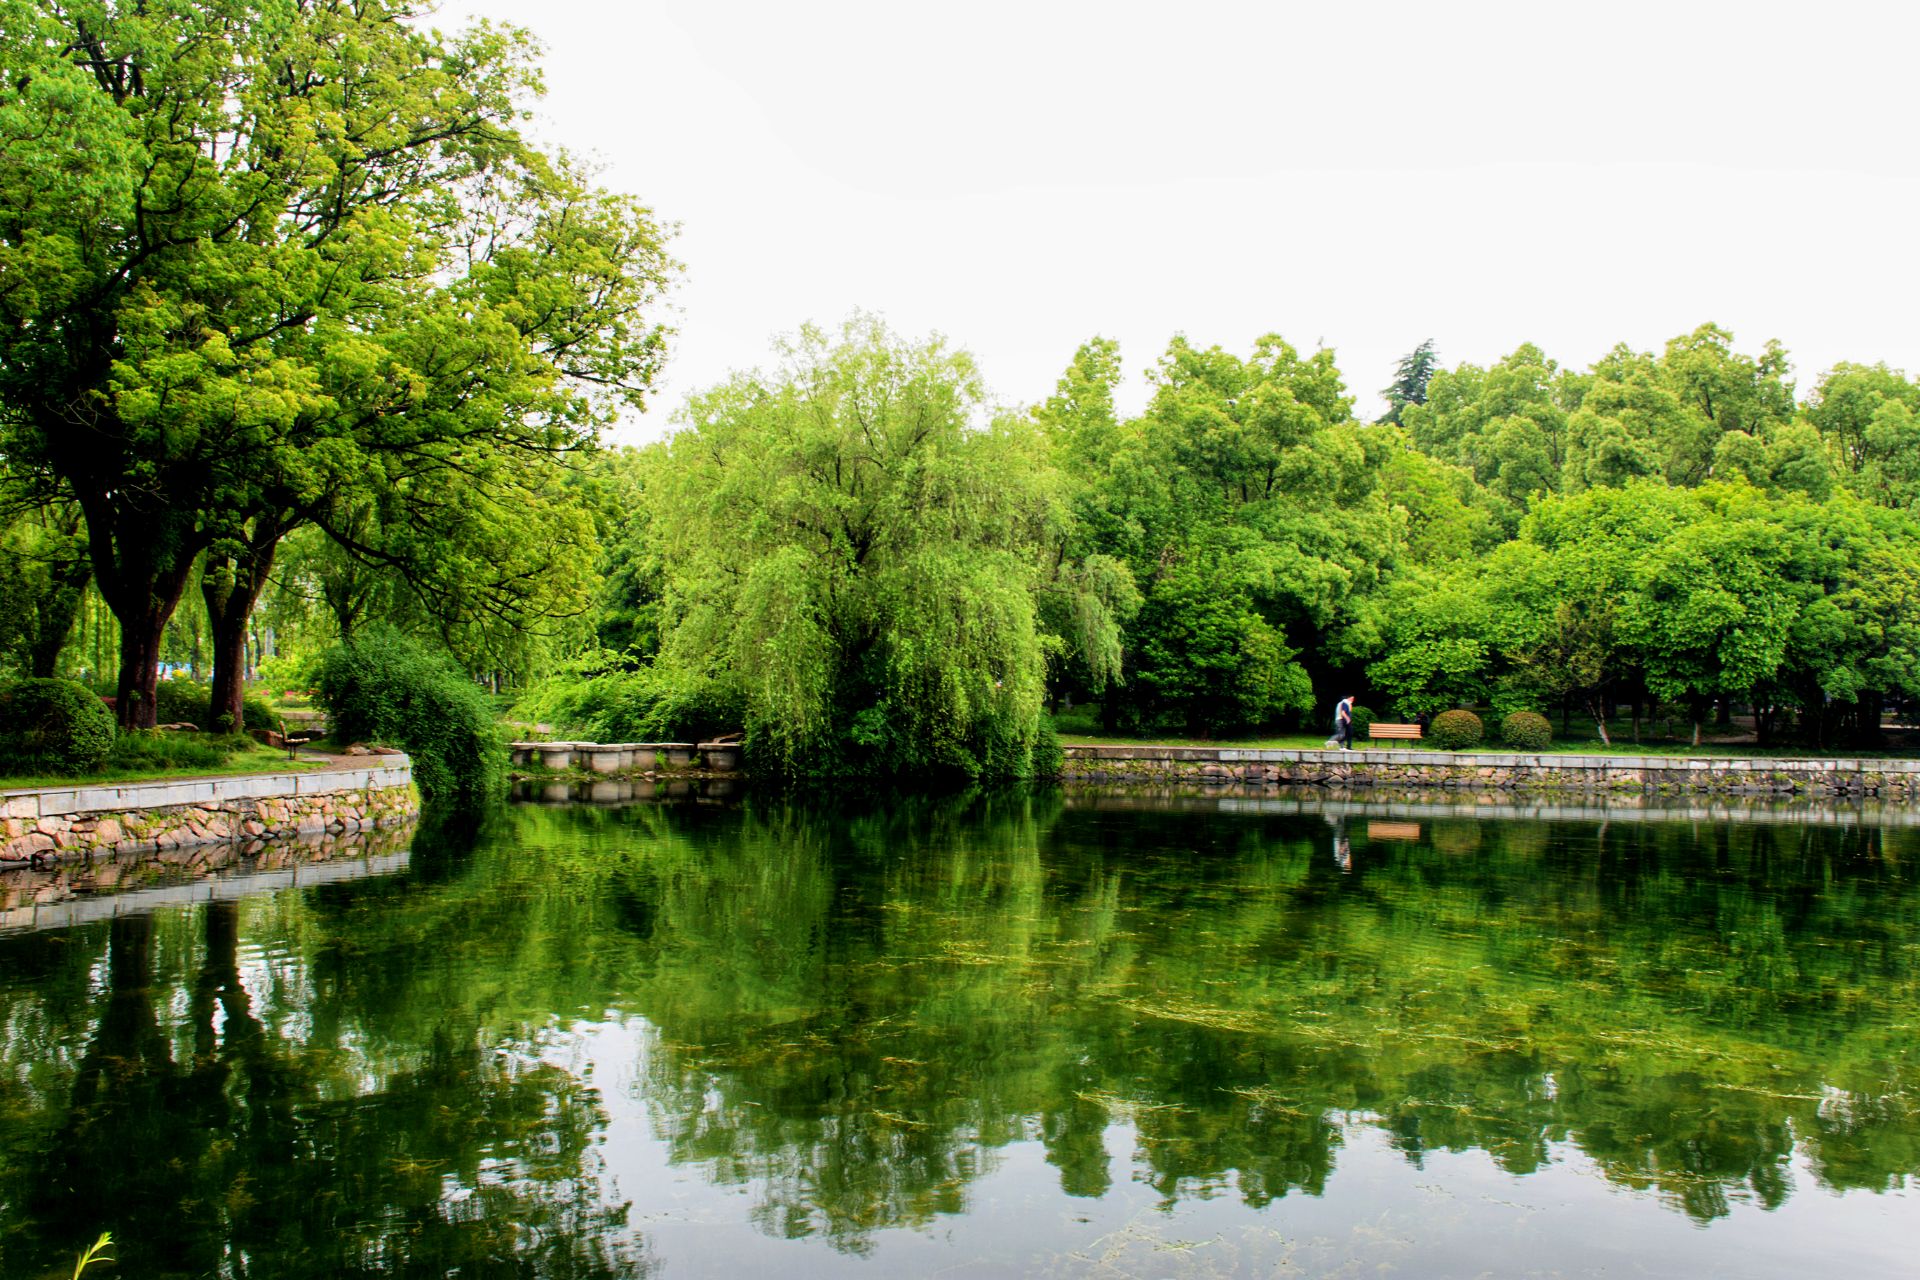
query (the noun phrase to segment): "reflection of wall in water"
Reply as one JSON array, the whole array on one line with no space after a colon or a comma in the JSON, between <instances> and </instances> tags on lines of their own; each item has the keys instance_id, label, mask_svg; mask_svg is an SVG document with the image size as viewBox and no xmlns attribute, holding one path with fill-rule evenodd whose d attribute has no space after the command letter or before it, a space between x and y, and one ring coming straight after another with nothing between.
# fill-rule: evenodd
<instances>
[{"instance_id":1,"label":"reflection of wall in water","mask_svg":"<svg viewBox=\"0 0 1920 1280\"><path fill-rule=\"evenodd\" d=\"M163 850L104 854L38 869L20 867L0 872L0 931L59 928L198 902L221 901L276 890L392 873L406 868L414 827L410 824L357 832L307 833L286 840L208 843Z\"/></svg>"}]
</instances>

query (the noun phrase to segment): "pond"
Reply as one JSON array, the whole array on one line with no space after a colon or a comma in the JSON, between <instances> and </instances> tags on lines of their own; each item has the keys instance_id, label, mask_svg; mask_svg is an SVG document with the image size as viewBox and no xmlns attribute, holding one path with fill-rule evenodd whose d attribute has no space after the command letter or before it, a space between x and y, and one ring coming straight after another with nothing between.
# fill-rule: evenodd
<instances>
[{"instance_id":1,"label":"pond","mask_svg":"<svg viewBox=\"0 0 1920 1280\"><path fill-rule=\"evenodd\" d=\"M1519 816L1450 804L1357 804L1318 796L1203 800L1060 792L804 800L755 793L674 803L517 805L470 827L446 825L317 878L221 873L198 897L161 885L0 936L0 1275L65 1275L95 1234L112 1230L120 1262L102 1276L1327 1276L1910 1276L1920 1239L1920 814L1837 809L1673 814L1572 807Z\"/></svg>"}]
</instances>

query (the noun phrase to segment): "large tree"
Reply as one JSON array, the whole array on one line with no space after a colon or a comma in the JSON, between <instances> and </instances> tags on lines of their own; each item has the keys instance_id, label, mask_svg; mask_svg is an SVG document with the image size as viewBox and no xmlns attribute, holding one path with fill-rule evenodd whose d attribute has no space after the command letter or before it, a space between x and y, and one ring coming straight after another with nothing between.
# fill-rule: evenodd
<instances>
[{"instance_id":1,"label":"large tree","mask_svg":"<svg viewBox=\"0 0 1920 1280\"><path fill-rule=\"evenodd\" d=\"M1407 407L1421 405L1426 402L1429 383L1437 368L1437 358L1433 341L1430 337L1399 361L1393 382L1381 392L1390 405L1388 411L1379 421L1383 423L1399 424Z\"/></svg>"},{"instance_id":2,"label":"large tree","mask_svg":"<svg viewBox=\"0 0 1920 1280\"><path fill-rule=\"evenodd\" d=\"M741 707L751 754L780 772L1021 774L1027 770L1039 726L1047 657L1034 594L1050 577L1056 543L1044 439L1029 420L1011 416L987 425L982 387L971 357L936 340L904 342L871 317L855 317L837 337L804 328L779 370L741 375L693 399L660 473L653 514L668 572L659 666L665 674L713 681Z\"/></svg>"},{"instance_id":3,"label":"large tree","mask_svg":"<svg viewBox=\"0 0 1920 1280\"><path fill-rule=\"evenodd\" d=\"M647 387L662 355L664 331L637 318L670 269L648 211L595 188L568 162L531 148L513 127L539 84L524 32L482 25L452 39L425 29L408 0L151 0L145 3L0 1L0 443L11 462L83 508L98 587L121 622L120 721L149 725L160 634L204 553L222 713L238 719L237 643L282 534L375 504L379 537L354 548L360 556L416 565L434 558L407 530L444 518L454 494L463 530L539 483L525 474L590 441L599 424Z\"/></svg>"}]
</instances>

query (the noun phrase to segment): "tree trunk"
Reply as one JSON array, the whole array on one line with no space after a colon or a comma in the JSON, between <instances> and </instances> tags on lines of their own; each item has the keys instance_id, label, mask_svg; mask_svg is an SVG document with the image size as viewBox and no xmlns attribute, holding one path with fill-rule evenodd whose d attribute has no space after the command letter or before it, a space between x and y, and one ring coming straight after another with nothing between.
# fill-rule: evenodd
<instances>
[{"instance_id":1,"label":"tree trunk","mask_svg":"<svg viewBox=\"0 0 1920 1280\"><path fill-rule=\"evenodd\" d=\"M1859 697L1855 719L1856 727L1856 740L1861 747L1876 748L1884 744L1881 717L1881 696L1877 690L1865 690Z\"/></svg>"},{"instance_id":2,"label":"tree trunk","mask_svg":"<svg viewBox=\"0 0 1920 1280\"><path fill-rule=\"evenodd\" d=\"M291 526L277 511L259 515L237 551L218 564L210 563L203 574L202 589L213 638L213 670L210 727L222 732L243 733L247 629L252 610L267 582L280 539Z\"/></svg>"},{"instance_id":3,"label":"tree trunk","mask_svg":"<svg viewBox=\"0 0 1920 1280\"><path fill-rule=\"evenodd\" d=\"M114 506L114 496L103 492L82 492L79 497L86 516L89 552L96 585L118 623L120 666L116 689L116 720L122 730L151 729L156 724L154 696L164 629L178 605L206 537L195 518L177 507L131 511Z\"/></svg>"},{"instance_id":4,"label":"tree trunk","mask_svg":"<svg viewBox=\"0 0 1920 1280\"><path fill-rule=\"evenodd\" d=\"M150 610L144 618L121 618L120 668L116 691L116 717L122 730L153 729L156 724L157 665L169 607L165 610Z\"/></svg>"},{"instance_id":5,"label":"tree trunk","mask_svg":"<svg viewBox=\"0 0 1920 1280\"><path fill-rule=\"evenodd\" d=\"M1608 746L1612 745L1608 730L1607 716L1611 709L1609 701L1604 699L1590 699L1587 704L1587 708L1594 721L1598 735L1603 745Z\"/></svg>"},{"instance_id":6,"label":"tree trunk","mask_svg":"<svg viewBox=\"0 0 1920 1280\"><path fill-rule=\"evenodd\" d=\"M245 617L236 619L217 619L213 625L213 676L210 711L210 730L227 733L243 733L247 727L244 719Z\"/></svg>"}]
</instances>

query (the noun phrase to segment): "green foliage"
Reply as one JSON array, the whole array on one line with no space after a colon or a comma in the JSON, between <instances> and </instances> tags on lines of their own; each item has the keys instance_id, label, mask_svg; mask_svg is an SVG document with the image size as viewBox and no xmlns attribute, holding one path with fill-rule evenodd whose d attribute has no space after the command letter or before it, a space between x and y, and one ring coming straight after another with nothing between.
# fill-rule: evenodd
<instances>
[{"instance_id":1,"label":"green foliage","mask_svg":"<svg viewBox=\"0 0 1920 1280\"><path fill-rule=\"evenodd\" d=\"M1515 750L1533 752L1541 751L1551 744L1553 734L1551 722L1543 715L1533 711L1522 710L1510 713L1502 719L1500 729L1502 742Z\"/></svg>"},{"instance_id":2,"label":"green foliage","mask_svg":"<svg viewBox=\"0 0 1920 1280\"><path fill-rule=\"evenodd\" d=\"M487 696L445 657L433 653L392 627L376 626L327 652L319 667L316 686L320 705L327 711L333 735L341 741L375 741L400 747L413 758L415 780L428 799L465 804L487 801L498 794L504 778L505 753Z\"/></svg>"},{"instance_id":3,"label":"green foliage","mask_svg":"<svg viewBox=\"0 0 1920 1280\"><path fill-rule=\"evenodd\" d=\"M1504 712L1569 701L1584 708L1603 736L1619 704L1747 702L1766 732L1792 714L1813 734L1910 687L1909 569L1920 532L1896 514L1901 449L1874 453L1875 430L1892 440L1920 408L1912 383L1888 370L1838 369L1800 416L1776 345L1744 356L1724 331L1706 325L1647 355L1620 348L1579 374L1525 345L1491 367L1431 371L1423 403L1407 400L1400 427L1359 428L1330 351L1305 355L1271 334L1246 357L1176 339L1156 365L1150 408L1132 421L1117 412L1118 346L1101 338L1083 345L1023 434L1006 422L972 442L1007 471L995 510L1014 540L961 523L991 551L912 582L904 550L926 531L906 516L884 416L865 454L844 423L871 402L895 417L926 398L940 423L973 396L970 365L922 376L896 353L860 358L815 336L777 377L740 380L694 405L691 432L658 461L632 456L613 485L632 514L608 516L608 584L598 632L627 651L600 664L603 677L648 658L656 620L663 646L646 674L596 682L577 711L540 718L657 734L662 687L711 688L739 709L757 759L787 770L868 771L942 760L966 773L1026 737L969 720L981 699L927 655L971 652L980 625L890 621L904 600L978 597L972 616L1035 638L1051 697L1100 702L1107 727L1205 736L1300 722L1359 669L1402 718L1468 704ZM958 496L919 502L942 522Z\"/></svg>"},{"instance_id":4,"label":"green foliage","mask_svg":"<svg viewBox=\"0 0 1920 1280\"><path fill-rule=\"evenodd\" d=\"M212 692L209 685L184 679L170 679L157 682L155 690L156 723L188 723L208 732L231 732L232 726L212 723ZM254 694L244 698L244 722L241 731L278 728L279 716L265 699Z\"/></svg>"},{"instance_id":5,"label":"green foliage","mask_svg":"<svg viewBox=\"0 0 1920 1280\"><path fill-rule=\"evenodd\" d=\"M92 772L105 763L114 745L114 718L97 695L83 685L59 679L27 679L0 689L0 766L14 773L48 772L77 774Z\"/></svg>"},{"instance_id":6,"label":"green foliage","mask_svg":"<svg viewBox=\"0 0 1920 1280\"><path fill-rule=\"evenodd\" d=\"M110 770L130 772L150 772L199 769L212 770L226 765L233 755L253 747L252 740L241 736L167 731L134 730L117 733L106 764Z\"/></svg>"},{"instance_id":7,"label":"green foliage","mask_svg":"<svg viewBox=\"0 0 1920 1280\"><path fill-rule=\"evenodd\" d=\"M1150 720L1175 724L1197 734L1227 731L1266 723L1287 714L1303 715L1312 709L1312 683L1279 633L1255 611L1250 586L1232 579L1230 565L1218 562L1170 565L1154 584L1135 629L1137 660L1131 675L1136 700Z\"/></svg>"},{"instance_id":8,"label":"green foliage","mask_svg":"<svg viewBox=\"0 0 1920 1280\"><path fill-rule=\"evenodd\" d=\"M1433 744L1443 750L1456 751L1470 748L1479 744L1484 737L1484 727L1479 717L1469 710L1453 709L1442 712L1433 718L1426 735Z\"/></svg>"},{"instance_id":9,"label":"green foliage","mask_svg":"<svg viewBox=\"0 0 1920 1280\"><path fill-rule=\"evenodd\" d=\"M60 501L36 504L0 528L0 658L20 674L47 679L57 674L59 652L66 644L92 575L84 522L75 503ZM0 500L20 501L15 485L0 483Z\"/></svg>"},{"instance_id":10,"label":"green foliage","mask_svg":"<svg viewBox=\"0 0 1920 1280\"><path fill-rule=\"evenodd\" d=\"M317 657L298 657L290 655L275 655L263 659L256 665L256 684L277 694L304 693L312 688L317 670Z\"/></svg>"},{"instance_id":11,"label":"green foliage","mask_svg":"<svg viewBox=\"0 0 1920 1280\"><path fill-rule=\"evenodd\" d=\"M1370 708L1356 704L1351 709L1353 735L1356 742L1367 739L1369 727L1378 719L1376 712Z\"/></svg>"},{"instance_id":12,"label":"green foliage","mask_svg":"<svg viewBox=\"0 0 1920 1280\"><path fill-rule=\"evenodd\" d=\"M1478 704L1487 698L1495 660L1493 618L1476 569L1456 572L1410 572L1396 581L1376 607L1383 616L1380 626L1384 655L1367 666L1369 681L1387 693L1397 714L1408 717L1435 712L1460 703Z\"/></svg>"},{"instance_id":13,"label":"green foliage","mask_svg":"<svg viewBox=\"0 0 1920 1280\"><path fill-rule=\"evenodd\" d=\"M1031 776L1037 780L1057 779L1063 770L1065 761L1064 751L1053 717L1042 714L1031 755Z\"/></svg>"},{"instance_id":14,"label":"green foliage","mask_svg":"<svg viewBox=\"0 0 1920 1280\"><path fill-rule=\"evenodd\" d=\"M530 687L514 706L515 719L552 724L560 735L598 742L665 741L702 741L740 728L744 714L737 686L697 673L655 668L621 669L605 654L581 664L572 672L555 675Z\"/></svg>"},{"instance_id":15,"label":"green foliage","mask_svg":"<svg viewBox=\"0 0 1920 1280\"><path fill-rule=\"evenodd\" d=\"M77 1259L72 1274L73 1280L77 1280L91 1266L97 1263L112 1264L113 1260L105 1251L112 1246L113 1240L111 1232L103 1232Z\"/></svg>"},{"instance_id":16,"label":"green foliage","mask_svg":"<svg viewBox=\"0 0 1920 1280\"><path fill-rule=\"evenodd\" d=\"M726 687L743 713L749 756L764 768L788 774L955 773L974 777L1027 775L1046 681L1047 647L1035 604L1055 519L1043 440L1029 422L1009 418L981 428L982 390L971 359L936 340L909 344L872 319L856 317L835 340L809 327L786 349L784 369L742 377L694 398L659 476L654 518L669 576L659 672L677 688Z\"/></svg>"},{"instance_id":17,"label":"green foliage","mask_svg":"<svg viewBox=\"0 0 1920 1280\"><path fill-rule=\"evenodd\" d=\"M0 394L5 455L45 489L80 502L102 594L122 622L123 695L152 681L151 643L197 570L231 637L266 584L278 539L309 520L405 586L399 594L465 652L518 658L546 619L583 605L592 534L577 508L557 498L557 460L590 444L598 428L640 403L664 355L666 331L644 318L673 267L652 214L635 200L598 188L568 155L538 150L518 130L541 83L529 34L486 22L451 36L426 27L410 4L294 5L163 0L138 7L7 0L0 26L0 207L7 211L0 247ZM75 447L60 406L88 403L87 447ZM143 700L124 698L122 716L150 714Z\"/></svg>"},{"instance_id":18,"label":"green foliage","mask_svg":"<svg viewBox=\"0 0 1920 1280\"><path fill-rule=\"evenodd\" d=\"M1509 533L1535 496L1561 490L1567 443L1568 406L1576 399L1577 387L1539 348L1527 343L1488 369L1467 365L1434 372L1423 404L1406 407L1399 419L1418 448L1428 456L1466 469L1493 504Z\"/></svg>"},{"instance_id":19,"label":"green foliage","mask_svg":"<svg viewBox=\"0 0 1920 1280\"><path fill-rule=\"evenodd\" d=\"M1405 408L1425 404L1429 384L1437 365L1433 339L1427 339L1398 363L1394 380L1382 393L1389 403L1389 411L1380 421L1388 423L1399 423Z\"/></svg>"}]
</instances>

